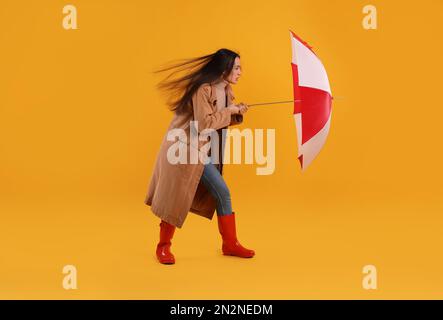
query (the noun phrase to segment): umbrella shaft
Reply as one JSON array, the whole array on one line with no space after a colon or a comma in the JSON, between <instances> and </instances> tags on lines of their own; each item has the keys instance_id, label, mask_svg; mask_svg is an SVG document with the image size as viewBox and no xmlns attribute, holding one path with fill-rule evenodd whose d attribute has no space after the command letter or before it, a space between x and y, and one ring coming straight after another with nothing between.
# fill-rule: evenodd
<instances>
[{"instance_id":1,"label":"umbrella shaft","mask_svg":"<svg viewBox=\"0 0 443 320\"><path fill-rule=\"evenodd\" d=\"M288 103L298 102L302 100L291 100L289 101L283 101L275 102L261 103L253 104L249 104L248 107L252 106L263 105L275 104Z\"/></svg>"},{"instance_id":2,"label":"umbrella shaft","mask_svg":"<svg viewBox=\"0 0 443 320\"><path fill-rule=\"evenodd\" d=\"M272 102L264 103L248 104L248 107L252 106L265 105L274 104L291 103L296 102L300 102L303 100L299 99L294 100L284 101ZM337 99L341 99L344 97L332 97L332 99L337 100Z\"/></svg>"}]
</instances>

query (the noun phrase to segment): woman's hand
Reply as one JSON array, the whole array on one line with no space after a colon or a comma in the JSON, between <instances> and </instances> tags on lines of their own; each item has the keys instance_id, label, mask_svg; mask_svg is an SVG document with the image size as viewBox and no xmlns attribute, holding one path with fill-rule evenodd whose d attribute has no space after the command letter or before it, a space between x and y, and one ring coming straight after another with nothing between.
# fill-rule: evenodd
<instances>
[{"instance_id":1,"label":"woman's hand","mask_svg":"<svg viewBox=\"0 0 443 320\"><path fill-rule=\"evenodd\" d=\"M248 105L244 103L241 103L238 105L240 110L239 111L240 114L244 114L245 113L248 111Z\"/></svg>"},{"instance_id":2,"label":"woman's hand","mask_svg":"<svg viewBox=\"0 0 443 320\"><path fill-rule=\"evenodd\" d=\"M248 111L248 106L246 104L242 103L241 103L237 105L233 104L228 107L228 108L231 112L231 114L243 114Z\"/></svg>"},{"instance_id":3,"label":"woman's hand","mask_svg":"<svg viewBox=\"0 0 443 320\"><path fill-rule=\"evenodd\" d=\"M240 113L240 109L237 105L233 104L227 107L228 109L231 113L232 114L238 114Z\"/></svg>"}]
</instances>

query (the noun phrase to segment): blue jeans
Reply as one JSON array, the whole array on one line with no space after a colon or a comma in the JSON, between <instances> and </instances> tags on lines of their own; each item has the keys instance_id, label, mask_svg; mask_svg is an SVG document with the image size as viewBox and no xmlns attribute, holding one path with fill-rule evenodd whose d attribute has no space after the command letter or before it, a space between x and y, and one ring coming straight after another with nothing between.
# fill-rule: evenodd
<instances>
[{"instance_id":1,"label":"blue jeans","mask_svg":"<svg viewBox=\"0 0 443 320\"><path fill-rule=\"evenodd\" d=\"M222 176L214 164L210 162L210 163L204 165L204 170L201 179L202 183L206 186L209 191L214 197L216 200L216 207L217 215L225 215L232 214L232 208L231 201L230 192Z\"/></svg>"}]
</instances>

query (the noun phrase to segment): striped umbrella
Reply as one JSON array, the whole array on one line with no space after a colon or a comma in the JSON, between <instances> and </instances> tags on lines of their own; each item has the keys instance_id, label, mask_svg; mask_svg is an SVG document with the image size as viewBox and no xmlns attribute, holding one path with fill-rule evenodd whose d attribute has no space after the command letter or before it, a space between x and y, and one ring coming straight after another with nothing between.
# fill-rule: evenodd
<instances>
[{"instance_id":1,"label":"striped umbrella","mask_svg":"<svg viewBox=\"0 0 443 320\"><path fill-rule=\"evenodd\" d=\"M292 46L292 67L294 95L294 118L297 131L298 153L298 158L301 165L302 171L308 167L321 150L327 138L330 126L332 110L332 96L327 74L322 63L310 46L293 32L290 31Z\"/></svg>"},{"instance_id":2,"label":"striped umbrella","mask_svg":"<svg viewBox=\"0 0 443 320\"><path fill-rule=\"evenodd\" d=\"M293 79L293 86L294 100L267 103L253 104L249 106L293 102L294 104L294 119L297 132L298 156L302 171L306 169L320 152L327 138L330 126L332 110L332 96L327 74L322 63L310 46L293 32L290 32L292 47L292 59L291 63Z\"/></svg>"}]
</instances>

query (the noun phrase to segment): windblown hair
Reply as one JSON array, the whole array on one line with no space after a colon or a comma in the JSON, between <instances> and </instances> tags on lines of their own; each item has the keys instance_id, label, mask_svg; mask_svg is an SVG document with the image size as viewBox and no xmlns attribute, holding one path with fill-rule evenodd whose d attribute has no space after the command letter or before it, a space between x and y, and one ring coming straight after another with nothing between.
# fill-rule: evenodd
<instances>
[{"instance_id":1,"label":"windblown hair","mask_svg":"<svg viewBox=\"0 0 443 320\"><path fill-rule=\"evenodd\" d=\"M220 80L221 78L229 75L234 65L235 58L241 56L232 50L221 48L214 53L195 58L179 60L184 62L177 63L167 67L154 71L154 73L158 73L174 69L178 69L171 73L156 85L158 89L169 92L169 98L167 102L170 110L180 114L192 111L191 104L193 95L202 84L207 83L212 83ZM183 71L187 71L184 75L176 79L169 80L172 76Z\"/></svg>"}]
</instances>

